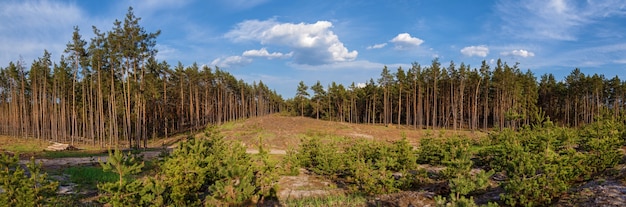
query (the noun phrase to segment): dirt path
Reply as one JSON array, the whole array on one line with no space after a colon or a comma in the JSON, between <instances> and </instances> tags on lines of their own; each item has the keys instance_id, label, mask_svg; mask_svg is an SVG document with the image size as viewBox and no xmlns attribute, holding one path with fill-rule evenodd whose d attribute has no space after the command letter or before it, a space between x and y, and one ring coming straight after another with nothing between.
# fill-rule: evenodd
<instances>
[{"instance_id":1,"label":"dirt path","mask_svg":"<svg viewBox=\"0 0 626 207\"><path fill-rule=\"evenodd\" d=\"M44 158L40 159L35 159L35 163L41 163L43 168L54 168L67 167L79 165L98 164L100 160L106 162L108 158L108 155L104 155L102 156L78 157L72 157L58 158L48 159ZM156 158L162 151L145 151L140 153L145 159L150 160ZM20 160L20 164L26 164L31 160Z\"/></svg>"},{"instance_id":2,"label":"dirt path","mask_svg":"<svg viewBox=\"0 0 626 207\"><path fill-rule=\"evenodd\" d=\"M81 165L88 165L92 164L94 165L98 164L101 159L102 163L107 161L108 156L103 155L103 156L77 157L56 158L52 159L35 159L35 163L41 163L43 168L57 168L74 166ZM143 158L147 160L152 160L159 156L162 151L144 151L139 154L143 155ZM286 155L286 150L270 149L268 154L275 155ZM245 153L252 154L257 154L260 152L256 149L247 149ZM25 165L31 160L20 160L20 164ZM168 150L172 151L172 148L168 148Z\"/></svg>"}]
</instances>

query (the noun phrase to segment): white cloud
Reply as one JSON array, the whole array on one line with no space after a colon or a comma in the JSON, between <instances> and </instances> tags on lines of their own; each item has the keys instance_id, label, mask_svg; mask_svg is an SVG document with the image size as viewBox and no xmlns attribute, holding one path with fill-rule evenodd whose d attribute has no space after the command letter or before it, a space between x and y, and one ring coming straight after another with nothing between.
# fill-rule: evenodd
<instances>
[{"instance_id":1,"label":"white cloud","mask_svg":"<svg viewBox=\"0 0 626 207\"><path fill-rule=\"evenodd\" d=\"M405 68L410 68L410 64L387 64L372 62L365 60L356 60L358 61L345 62L341 62L329 64L319 65L294 64L293 63L287 64L292 67L300 70L321 71L331 71L344 70L367 71L380 71L385 65L389 68L396 68L400 67Z\"/></svg>"},{"instance_id":2,"label":"white cloud","mask_svg":"<svg viewBox=\"0 0 626 207\"><path fill-rule=\"evenodd\" d=\"M266 48L262 48L259 50L249 50L245 51L240 55L231 56L223 58L217 58L212 61L211 64L220 67L227 68L232 67L243 66L249 64L254 60L250 58L263 57L268 59L281 58L287 58L292 56L293 52L285 54L279 52L275 52L269 53Z\"/></svg>"},{"instance_id":3,"label":"white cloud","mask_svg":"<svg viewBox=\"0 0 626 207\"><path fill-rule=\"evenodd\" d=\"M525 50L521 49L519 50L513 50L510 52L501 52L500 54L504 56L517 56L526 58L527 57L533 57L535 54L532 52Z\"/></svg>"},{"instance_id":4,"label":"white cloud","mask_svg":"<svg viewBox=\"0 0 626 207\"><path fill-rule=\"evenodd\" d=\"M365 83L357 83L356 86L358 88L364 88L368 85Z\"/></svg>"},{"instance_id":5,"label":"white cloud","mask_svg":"<svg viewBox=\"0 0 626 207\"><path fill-rule=\"evenodd\" d=\"M292 56L293 54L293 52L292 52L285 54L279 52L275 52L269 53L266 48L262 48L259 50L248 50L243 52L242 56L247 57L265 57L269 59L280 58L287 58Z\"/></svg>"},{"instance_id":6,"label":"white cloud","mask_svg":"<svg viewBox=\"0 0 626 207\"><path fill-rule=\"evenodd\" d=\"M228 32L225 36L236 42L245 41L257 41L264 45L276 45L289 47L293 52L294 61L298 64L318 65L338 62L351 61L357 58L358 52L355 50L349 51L339 39L337 35L331 30L333 23L326 21L319 21L313 24L303 23L296 24L290 23L281 23L271 19L266 21L252 20L248 20L237 24L236 28Z\"/></svg>"},{"instance_id":7,"label":"white cloud","mask_svg":"<svg viewBox=\"0 0 626 207\"><path fill-rule=\"evenodd\" d=\"M395 48L398 49L408 49L417 47L423 43L424 41L420 39L415 37L411 37L411 35L407 33L401 33L389 41L395 44Z\"/></svg>"},{"instance_id":8,"label":"white cloud","mask_svg":"<svg viewBox=\"0 0 626 207\"><path fill-rule=\"evenodd\" d=\"M378 49L383 48L388 44L386 43L380 43L382 44L377 44L370 46L367 47L367 49Z\"/></svg>"},{"instance_id":9,"label":"white cloud","mask_svg":"<svg viewBox=\"0 0 626 207\"><path fill-rule=\"evenodd\" d=\"M210 65L216 66L224 68L230 68L239 66L243 66L251 63L253 61L250 59L245 57L239 56L228 56L230 57L220 58L216 58L216 59L212 61Z\"/></svg>"},{"instance_id":10,"label":"white cloud","mask_svg":"<svg viewBox=\"0 0 626 207\"><path fill-rule=\"evenodd\" d=\"M543 39L572 41L577 40L577 33L585 26L611 16L621 16L626 15L626 2L619 0L595 1L540 0L539 0L532 0L528 1L499 1L495 7L497 14L501 17L504 22L502 28L507 34L530 39Z\"/></svg>"},{"instance_id":11,"label":"white cloud","mask_svg":"<svg viewBox=\"0 0 626 207\"><path fill-rule=\"evenodd\" d=\"M460 50L461 53L467 56L474 56L485 57L487 56L489 52L489 48L487 46L483 45L478 45L480 46L469 46L464 48Z\"/></svg>"},{"instance_id":12,"label":"white cloud","mask_svg":"<svg viewBox=\"0 0 626 207\"><path fill-rule=\"evenodd\" d=\"M173 59L176 57L178 56L176 55L181 53L175 48L171 47L168 45L160 44L156 44L154 48L158 50L158 52L156 55L156 59L161 60Z\"/></svg>"}]
</instances>

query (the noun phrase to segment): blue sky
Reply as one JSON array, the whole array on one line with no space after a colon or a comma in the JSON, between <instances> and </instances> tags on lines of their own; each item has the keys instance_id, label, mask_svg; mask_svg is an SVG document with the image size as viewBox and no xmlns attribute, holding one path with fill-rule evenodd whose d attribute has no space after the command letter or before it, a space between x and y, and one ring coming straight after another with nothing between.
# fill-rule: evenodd
<instances>
[{"instance_id":1,"label":"blue sky","mask_svg":"<svg viewBox=\"0 0 626 207\"><path fill-rule=\"evenodd\" d=\"M552 73L561 80L578 66L585 74L600 73L610 78L617 75L626 80L626 0L592 0L584 1L550 0L509 1L499 0L461 1L446 0L376 1L372 0L354 1L333 1L217 0L212 1L190 0L100 1L0 1L0 67L6 67L10 61L24 60L28 66L47 49L53 54L53 60L57 63L71 37L74 26L78 26L85 40L93 38L92 25L104 31L110 30L115 19L123 19L128 7L134 7L136 16L143 18L140 23L148 32L163 31L157 40L158 58L174 65L179 61L186 65L196 62L201 65L217 66L248 82L261 80L286 98L293 97L299 80L311 85L320 80L325 86L333 81L347 85L366 82L371 78L377 79L385 64L394 71L399 67L408 68L413 61L427 66L437 56L445 67L452 60L458 65L462 62L478 68L482 59L491 62L500 58L509 64L520 63L520 68L533 70L537 77L545 73Z\"/></svg>"}]
</instances>

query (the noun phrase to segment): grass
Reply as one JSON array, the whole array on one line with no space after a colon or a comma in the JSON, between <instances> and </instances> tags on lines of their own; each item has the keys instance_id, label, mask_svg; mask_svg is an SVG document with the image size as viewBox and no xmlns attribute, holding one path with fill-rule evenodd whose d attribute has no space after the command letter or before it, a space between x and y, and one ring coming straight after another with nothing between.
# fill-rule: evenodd
<instances>
[{"instance_id":1,"label":"grass","mask_svg":"<svg viewBox=\"0 0 626 207\"><path fill-rule=\"evenodd\" d=\"M347 195L332 195L320 197L309 197L293 199L287 199L285 202L285 206L305 206L310 207L325 206L323 207L330 206L366 206L367 199L364 196L356 194L349 194Z\"/></svg>"},{"instance_id":2,"label":"grass","mask_svg":"<svg viewBox=\"0 0 626 207\"><path fill-rule=\"evenodd\" d=\"M233 130L235 128L240 126L243 122L242 120L235 120L233 121L225 122L220 125L219 128L222 130Z\"/></svg>"},{"instance_id":3,"label":"grass","mask_svg":"<svg viewBox=\"0 0 626 207\"><path fill-rule=\"evenodd\" d=\"M5 136L0 136L0 149L17 153L25 153L40 152L44 149L49 145L49 141L40 140L32 138L20 138Z\"/></svg>"},{"instance_id":4,"label":"grass","mask_svg":"<svg viewBox=\"0 0 626 207\"><path fill-rule=\"evenodd\" d=\"M108 155L106 151L100 150L79 150L75 151L45 151L41 153L40 157L42 158L53 159L57 158L78 157L85 157L100 156L104 156Z\"/></svg>"},{"instance_id":5,"label":"grass","mask_svg":"<svg viewBox=\"0 0 626 207\"><path fill-rule=\"evenodd\" d=\"M70 182L78 184L82 186L96 186L97 183L106 182L115 182L119 179L118 175L112 172L104 172L102 168L98 167L90 166L75 166L64 169L64 173L70 175Z\"/></svg>"}]
</instances>

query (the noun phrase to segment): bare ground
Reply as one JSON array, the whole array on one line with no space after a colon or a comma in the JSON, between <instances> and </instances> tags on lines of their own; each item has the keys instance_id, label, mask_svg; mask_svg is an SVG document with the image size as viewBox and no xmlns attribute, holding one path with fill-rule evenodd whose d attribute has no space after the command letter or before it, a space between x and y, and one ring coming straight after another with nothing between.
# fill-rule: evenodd
<instances>
[{"instance_id":1,"label":"bare ground","mask_svg":"<svg viewBox=\"0 0 626 207\"><path fill-rule=\"evenodd\" d=\"M412 145L417 145L420 139L429 136L434 137L465 136L469 138L477 138L486 136L486 133L478 131L472 132L468 130L458 130L456 131L443 129L431 130L424 129L420 130L416 129L412 126L402 126L394 125L390 126L367 124L358 124L320 120L302 117L291 117L275 114L262 117L258 117L226 123L222 126L221 130L227 139L238 140L243 142L248 148L253 149L257 148L259 142L259 138L263 138L263 144L268 146L272 149L278 149L285 150L298 145L302 136L309 134L328 135L341 136L350 139L365 139L387 141L396 141L401 139L404 135Z\"/></svg>"}]
</instances>

